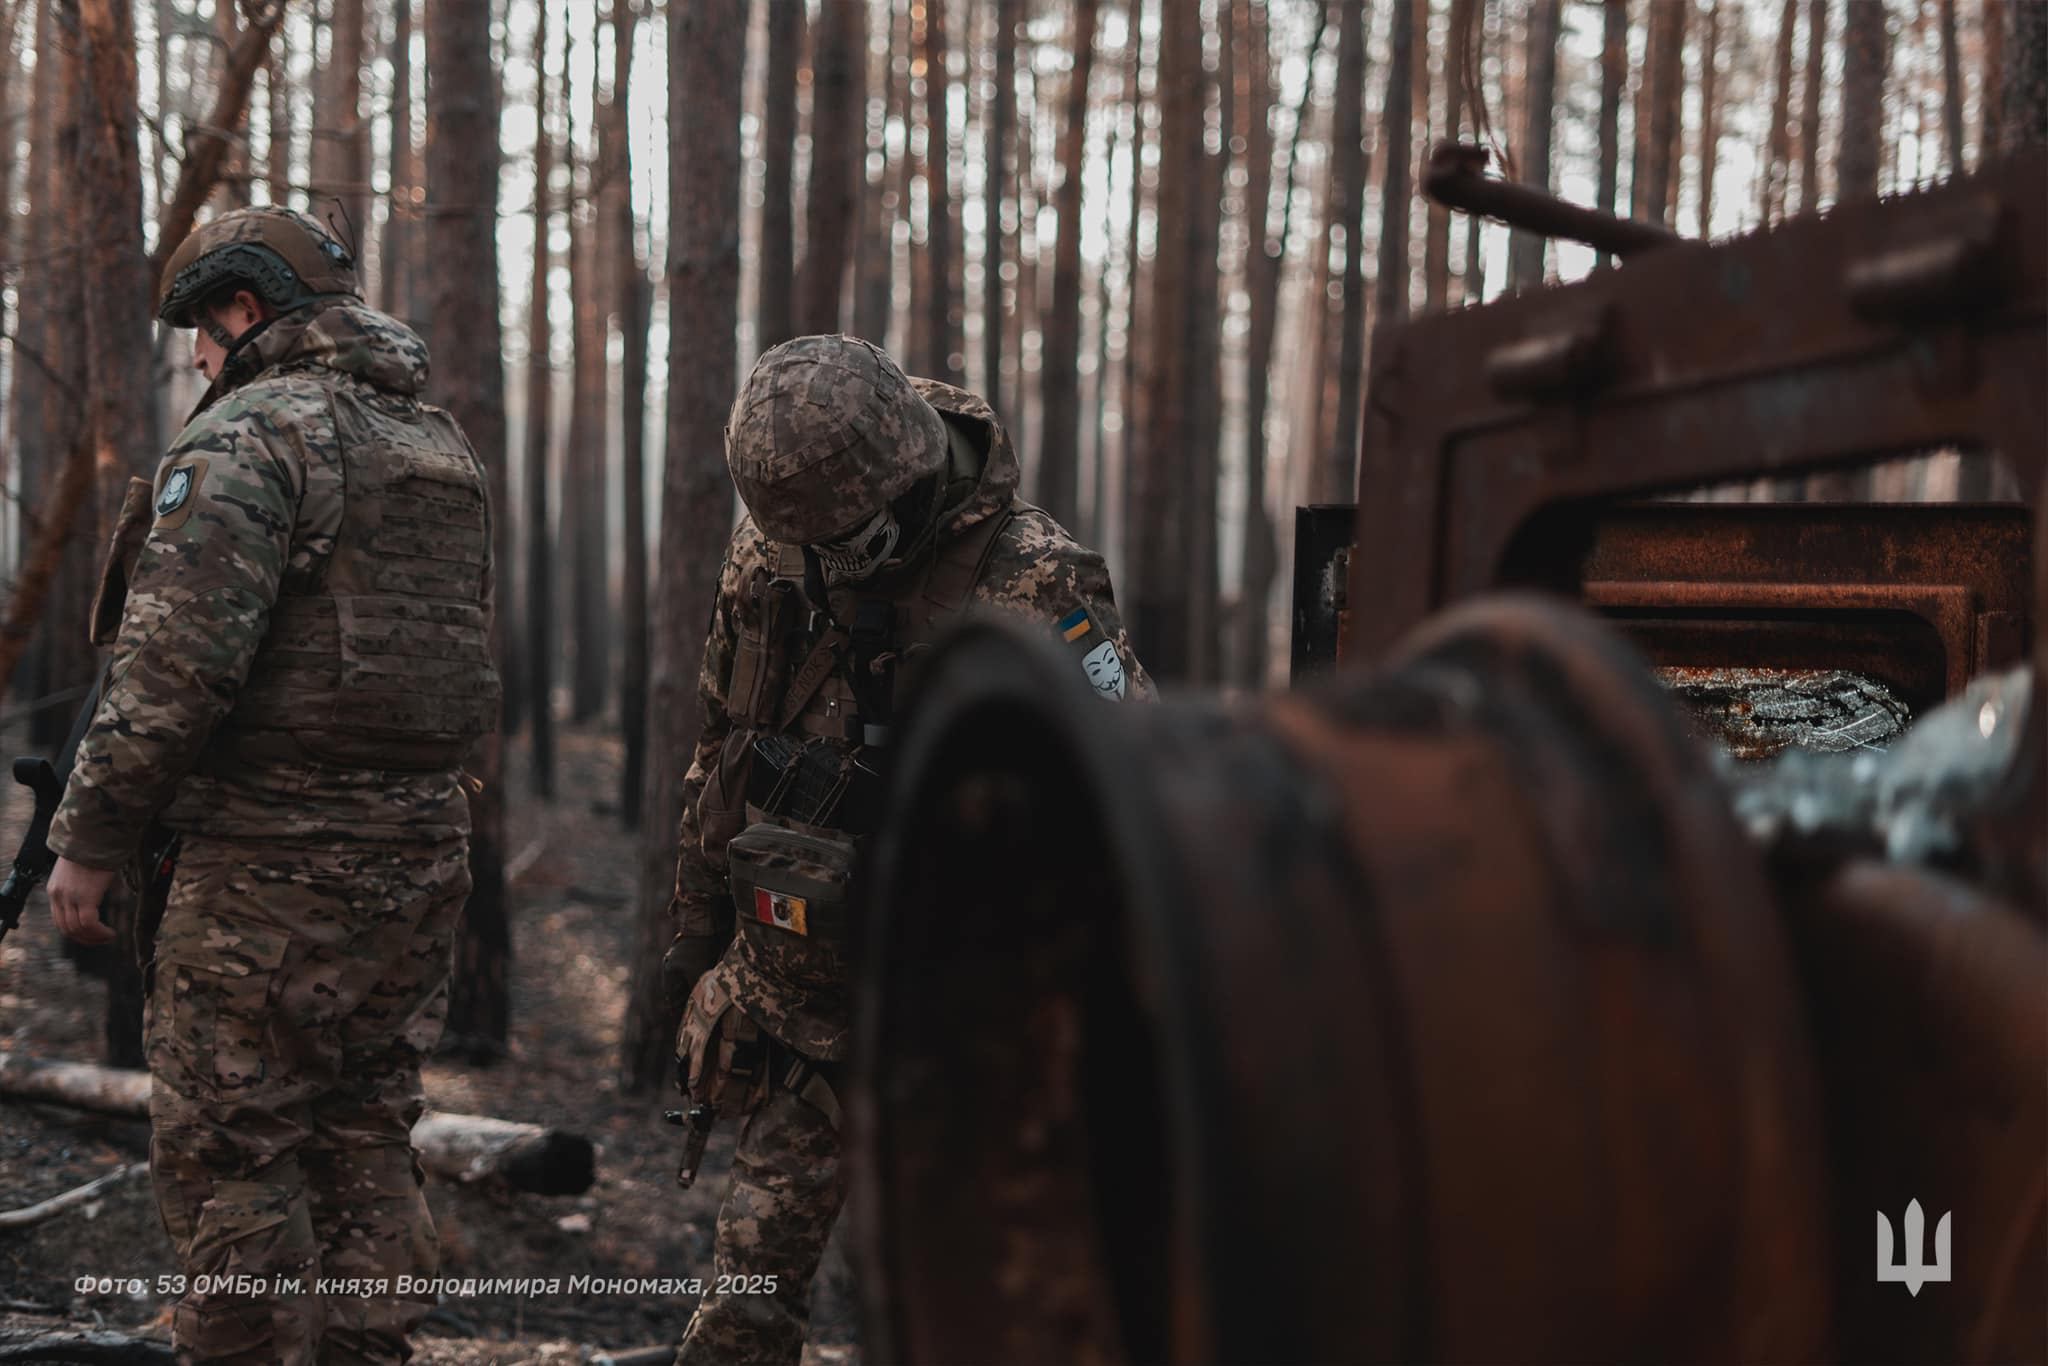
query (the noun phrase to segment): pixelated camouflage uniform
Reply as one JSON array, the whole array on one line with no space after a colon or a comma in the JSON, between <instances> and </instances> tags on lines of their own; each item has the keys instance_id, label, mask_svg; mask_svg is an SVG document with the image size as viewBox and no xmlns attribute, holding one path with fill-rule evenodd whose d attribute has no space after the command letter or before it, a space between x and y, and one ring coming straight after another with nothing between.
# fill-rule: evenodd
<instances>
[{"instance_id":1,"label":"pixelated camouflage uniform","mask_svg":"<svg viewBox=\"0 0 2048 1366\"><path fill-rule=\"evenodd\" d=\"M727 846L748 819L745 786L735 760L760 732L734 725L734 675L746 635L761 630L756 603L791 549L768 540L749 516L738 525L727 550L700 676L702 730L683 789L672 964L717 962L695 982L683 1033L699 1044L721 1015L739 1011L770 1040L770 1058L749 1095L722 1099L721 1109L749 1110L736 1146L731 1188L717 1218L713 1278L686 1331L677 1362L796 1362L806 1337L810 1285L843 1199L837 1100L829 1085L850 1044L846 981L817 971L818 958L777 962L773 934L737 935ZM942 515L936 557L980 534L989 540L969 562L976 569L963 611L1001 613L1045 626L1067 637L1079 671L1109 696L1150 699L1153 687L1128 645L1102 557L1078 544L1048 514L1017 497L1020 469L1009 438L984 399L945 384L916 378L910 382L944 421L950 446L979 456L979 480L950 496ZM852 591L834 589L835 616L849 618L854 597L907 599L924 580L909 566ZM911 661L953 614L944 614L901 645ZM744 1289L720 1295L716 1280L730 1277L774 1279L742 1282ZM1113 669L1088 668L1092 656L1106 645L1114 654ZM830 715L830 700L806 709L812 718Z\"/></svg>"},{"instance_id":2,"label":"pixelated camouflage uniform","mask_svg":"<svg viewBox=\"0 0 2048 1366\"><path fill-rule=\"evenodd\" d=\"M143 512L155 516L129 577L101 703L48 838L59 854L96 869L121 866L154 815L183 841L156 947L145 1034L152 1079L152 1171L161 1213L188 1279L237 1274L296 1280L303 1293L187 1293L174 1311L181 1358L261 1362L400 1361L426 1304L393 1298L316 1298L315 1277L387 1278L433 1271L438 1248L408 1136L422 1108L419 1065L441 1030L455 923L470 886L460 755L497 703L486 640L491 591L483 472L451 418L418 402L428 362L423 342L401 323L353 302L324 298L276 318L233 354L160 467ZM122 586L119 536L98 615L109 624Z\"/></svg>"}]
</instances>

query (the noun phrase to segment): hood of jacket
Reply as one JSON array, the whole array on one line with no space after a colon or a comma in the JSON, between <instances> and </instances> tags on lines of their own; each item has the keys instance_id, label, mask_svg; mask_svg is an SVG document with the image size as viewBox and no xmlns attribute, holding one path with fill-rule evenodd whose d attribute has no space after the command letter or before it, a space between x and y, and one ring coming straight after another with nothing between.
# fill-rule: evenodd
<instances>
[{"instance_id":1,"label":"hood of jacket","mask_svg":"<svg viewBox=\"0 0 2048 1366\"><path fill-rule=\"evenodd\" d=\"M428 353L424 341L410 328L390 316L350 299L320 299L273 319L231 355L199 405L200 409L261 376L282 369L326 369L401 396L416 397L424 391L428 373Z\"/></svg>"},{"instance_id":2,"label":"hood of jacket","mask_svg":"<svg viewBox=\"0 0 2048 1366\"><path fill-rule=\"evenodd\" d=\"M969 492L951 497L941 515L940 536L951 538L1011 505L1021 480L1021 468L1011 440L989 404L981 396L942 382L914 377L912 383L922 397L938 412L950 427L962 433L984 455L978 480Z\"/></svg>"}]
</instances>

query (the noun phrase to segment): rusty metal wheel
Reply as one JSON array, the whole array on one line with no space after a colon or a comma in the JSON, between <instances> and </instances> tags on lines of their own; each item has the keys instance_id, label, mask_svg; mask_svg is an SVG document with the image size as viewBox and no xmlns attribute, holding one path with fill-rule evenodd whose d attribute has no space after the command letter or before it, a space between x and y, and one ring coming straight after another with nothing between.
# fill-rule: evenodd
<instances>
[{"instance_id":1,"label":"rusty metal wheel","mask_svg":"<svg viewBox=\"0 0 2048 1366\"><path fill-rule=\"evenodd\" d=\"M1530 599L1472 604L1423 630L1383 673L1238 708L1210 702L1113 709L1083 695L1039 648L989 627L960 637L933 662L905 742L887 832L870 867L855 1135L874 1349L887 1360L1796 1359L1822 1351L1827 1289L1812 1080L1769 885L1657 684L1608 631L1579 612Z\"/></svg>"}]
</instances>

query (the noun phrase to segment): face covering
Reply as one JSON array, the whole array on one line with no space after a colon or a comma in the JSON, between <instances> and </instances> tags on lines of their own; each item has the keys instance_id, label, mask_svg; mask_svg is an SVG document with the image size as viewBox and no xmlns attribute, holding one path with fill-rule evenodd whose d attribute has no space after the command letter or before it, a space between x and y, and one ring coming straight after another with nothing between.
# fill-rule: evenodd
<instances>
[{"instance_id":1,"label":"face covering","mask_svg":"<svg viewBox=\"0 0 2048 1366\"><path fill-rule=\"evenodd\" d=\"M852 531L832 541L819 544L816 549L828 582L835 584L857 583L870 578L888 562L900 539L902 529L891 506L885 505L870 519Z\"/></svg>"}]
</instances>

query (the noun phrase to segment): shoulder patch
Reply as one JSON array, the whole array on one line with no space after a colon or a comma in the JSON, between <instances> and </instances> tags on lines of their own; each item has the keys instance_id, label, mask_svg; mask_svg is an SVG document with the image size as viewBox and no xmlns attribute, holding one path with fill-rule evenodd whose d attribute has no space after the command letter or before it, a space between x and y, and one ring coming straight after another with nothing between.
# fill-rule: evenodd
<instances>
[{"instance_id":1,"label":"shoulder patch","mask_svg":"<svg viewBox=\"0 0 2048 1366\"><path fill-rule=\"evenodd\" d=\"M204 479L208 464L204 457L194 457L178 461L163 474L154 502L155 524L166 529L175 529L183 524L190 512L191 501Z\"/></svg>"},{"instance_id":2,"label":"shoulder patch","mask_svg":"<svg viewBox=\"0 0 2048 1366\"><path fill-rule=\"evenodd\" d=\"M1113 642L1101 628L1089 610L1084 606L1075 609L1059 621L1056 628L1064 642L1074 649L1089 685L1100 695L1109 700L1120 701L1125 699L1128 689L1126 670Z\"/></svg>"}]
</instances>

